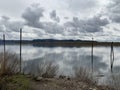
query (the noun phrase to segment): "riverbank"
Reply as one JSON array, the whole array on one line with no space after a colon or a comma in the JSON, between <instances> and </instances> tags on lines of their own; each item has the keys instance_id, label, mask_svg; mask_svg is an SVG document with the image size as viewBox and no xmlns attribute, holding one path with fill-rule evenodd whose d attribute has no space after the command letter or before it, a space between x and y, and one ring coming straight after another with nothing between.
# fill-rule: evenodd
<instances>
[{"instance_id":1,"label":"riverbank","mask_svg":"<svg viewBox=\"0 0 120 90\"><path fill-rule=\"evenodd\" d=\"M17 74L19 75L5 76L0 78L0 90L114 90L114 89L107 86L99 86L95 84L90 84L90 83L83 81L85 82L76 79L64 78L46 78L38 77L37 79L29 76L30 75L23 75Z\"/></svg>"},{"instance_id":2,"label":"riverbank","mask_svg":"<svg viewBox=\"0 0 120 90\"><path fill-rule=\"evenodd\" d=\"M0 86L0 90L115 90L112 88L107 87L109 86L99 86L97 85L97 81L93 74L93 72L90 72L92 71L88 69L83 67L77 67L77 66L73 68L74 72L74 74L73 76L67 75L69 76L64 76L64 74L60 74L59 69L59 65L52 62L43 62L39 63L39 67L33 70L36 70L36 73L32 73L33 69L34 68L29 68L28 70L23 68L22 73L21 75L19 67L21 65L19 61L20 61L19 56L16 54L8 52L5 52L5 56L6 56L4 60L3 59L3 53L0 53ZM116 87L116 81L118 80L118 79L114 77L114 80L113 79L112 81L110 86L113 86L114 88L114 84ZM32 66L31 63L30 66ZM111 79L113 78L111 77L110 77ZM117 90L119 90L118 88Z\"/></svg>"}]
</instances>

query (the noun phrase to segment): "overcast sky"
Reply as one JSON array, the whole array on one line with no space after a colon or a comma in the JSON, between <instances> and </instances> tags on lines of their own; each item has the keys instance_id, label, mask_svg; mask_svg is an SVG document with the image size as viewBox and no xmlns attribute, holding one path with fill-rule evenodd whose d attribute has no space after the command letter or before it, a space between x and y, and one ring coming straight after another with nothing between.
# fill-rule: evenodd
<instances>
[{"instance_id":1,"label":"overcast sky","mask_svg":"<svg viewBox=\"0 0 120 90\"><path fill-rule=\"evenodd\" d=\"M5 33L7 39L19 39L19 29L23 27L23 38L26 39L33 39L37 38L42 39L81 39L86 40L89 39L90 41L93 36L95 40L104 41L120 41L120 0L0 0L0 37L2 40L2 34Z\"/></svg>"}]
</instances>

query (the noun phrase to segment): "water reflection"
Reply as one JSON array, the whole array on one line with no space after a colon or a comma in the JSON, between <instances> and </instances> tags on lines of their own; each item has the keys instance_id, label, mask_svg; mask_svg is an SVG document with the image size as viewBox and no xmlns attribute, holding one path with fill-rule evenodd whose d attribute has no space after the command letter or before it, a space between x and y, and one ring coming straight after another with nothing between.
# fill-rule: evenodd
<instances>
[{"instance_id":1,"label":"water reflection","mask_svg":"<svg viewBox=\"0 0 120 90\"><path fill-rule=\"evenodd\" d=\"M74 66L79 66L89 68L91 68L91 47L87 47L75 48L76 47L71 48L53 47L54 48L38 47L34 47L30 45L26 45L22 47L22 57L25 63L25 69L28 70L31 68L31 69L34 74L37 69L37 66L41 63L45 61L50 61L54 62L54 63L59 65L60 69L60 72L66 74L64 75L68 75L74 72L72 68L76 67ZM93 63L93 67L96 72L107 74L110 70L110 47L94 47ZM114 70L115 72L119 70L120 66L119 68L120 59L119 61L120 52L120 48L118 47L117 46L114 50L115 56ZM19 46L16 45L12 46L8 45L10 46L6 46L8 52L9 51L16 52L18 55L19 53ZM3 47L1 45L0 47L0 51L3 51Z\"/></svg>"}]
</instances>

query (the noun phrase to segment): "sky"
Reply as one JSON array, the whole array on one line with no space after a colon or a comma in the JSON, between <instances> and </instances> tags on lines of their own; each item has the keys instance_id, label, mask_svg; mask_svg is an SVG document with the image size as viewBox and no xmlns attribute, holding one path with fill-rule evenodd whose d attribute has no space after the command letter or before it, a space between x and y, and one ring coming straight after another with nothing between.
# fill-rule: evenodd
<instances>
[{"instance_id":1,"label":"sky","mask_svg":"<svg viewBox=\"0 0 120 90\"><path fill-rule=\"evenodd\" d=\"M93 39L99 41L120 41L120 0L0 0L0 39L2 39L3 34L5 34L7 39L11 39L9 40L16 39L14 40L19 39L19 32L21 27L23 31L23 39L29 40L36 39L71 39L78 40L76 39L87 40L91 40L93 36Z\"/></svg>"}]
</instances>

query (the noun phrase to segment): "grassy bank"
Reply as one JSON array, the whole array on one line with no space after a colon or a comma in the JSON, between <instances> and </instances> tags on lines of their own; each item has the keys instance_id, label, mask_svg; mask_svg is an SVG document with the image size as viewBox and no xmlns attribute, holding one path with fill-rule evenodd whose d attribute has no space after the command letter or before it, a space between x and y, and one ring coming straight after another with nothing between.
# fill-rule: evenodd
<instances>
[{"instance_id":1,"label":"grassy bank","mask_svg":"<svg viewBox=\"0 0 120 90\"><path fill-rule=\"evenodd\" d=\"M74 79L60 78L39 78L39 80L34 79L33 77L29 77L29 79L27 75L22 75L18 74L16 75L8 76L4 76L4 77L0 79L0 90L115 90L112 88L110 88L106 86L98 86L94 84L90 84L87 82Z\"/></svg>"},{"instance_id":2,"label":"grassy bank","mask_svg":"<svg viewBox=\"0 0 120 90\"><path fill-rule=\"evenodd\" d=\"M23 75L17 74L19 75L5 76L0 78L0 90L32 90L30 80Z\"/></svg>"}]
</instances>

